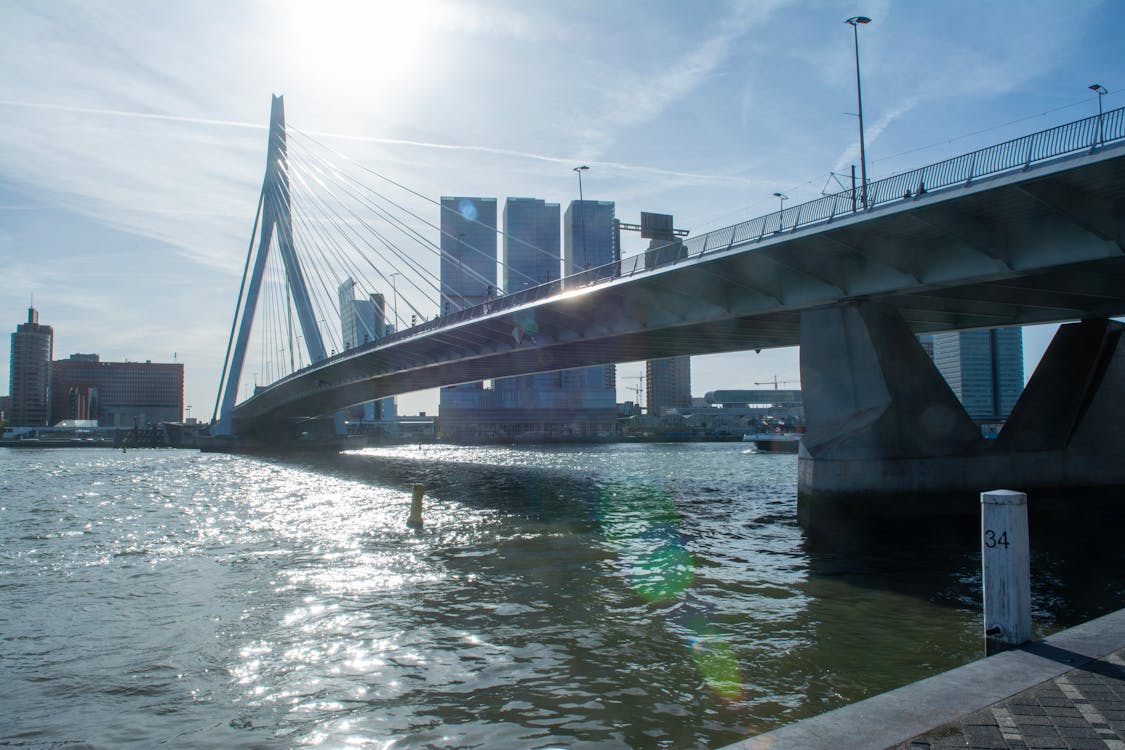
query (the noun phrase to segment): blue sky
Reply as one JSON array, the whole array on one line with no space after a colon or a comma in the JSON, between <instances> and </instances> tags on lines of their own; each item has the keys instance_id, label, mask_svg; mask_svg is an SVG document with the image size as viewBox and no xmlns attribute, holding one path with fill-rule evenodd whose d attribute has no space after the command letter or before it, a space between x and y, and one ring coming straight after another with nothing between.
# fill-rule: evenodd
<instances>
[{"instance_id":1,"label":"blue sky","mask_svg":"<svg viewBox=\"0 0 1125 750\"><path fill-rule=\"evenodd\" d=\"M860 31L869 176L877 178L1096 112L1091 82L1106 86L1105 108L1125 105L1125 58L1120 51L1125 5L1119 2L784 2L453 2L265 2L62 2L0 2L0 268L0 321L7 332L24 319L30 297L55 332L55 356L95 351L108 360L183 361L192 416L210 415L261 180L271 93L285 94L288 120L332 147L428 195L534 196L564 204L578 196L573 166L586 163L585 198L615 201L620 219L637 222L641 210L673 213L677 224L697 234L775 209L778 190L795 202L818 197L833 171L845 172L858 156L852 28L843 19L862 14L874 20ZM694 358L693 393L799 376L795 350ZM400 398L400 412L436 411L436 395L432 392ZM1024 341L1031 364L1037 359L1050 332L1033 328ZM8 352L0 346L0 393L7 393ZM620 367L619 395L631 384L639 366Z\"/></svg>"}]
</instances>

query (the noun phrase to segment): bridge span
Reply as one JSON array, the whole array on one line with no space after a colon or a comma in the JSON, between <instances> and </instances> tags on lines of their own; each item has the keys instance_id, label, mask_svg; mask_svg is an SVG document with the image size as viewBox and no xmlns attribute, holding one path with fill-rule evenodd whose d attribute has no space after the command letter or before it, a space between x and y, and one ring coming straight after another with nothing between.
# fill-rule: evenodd
<instances>
[{"instance_id":1,"label":"bridge span","mask_svg":"<svg viewBox=\"0 0 1125 750\"><path fill-rule=\"evenodd\" d=\"M1003 485L1016 487L1125 486L1125 463L1120 438L1101 441L1125 422L1125 347L1118 346L1120 326L1106 319L1125 314L1125 110L1119 110L870 184L870 207L855 210L854 196L837 195L696 237L671 253L650 252L454 313L325 359L261 389L230 411L235 434L266 436L288 419L331 414L348 405L431 387L567 368L665 357L800 345L808 430L799 459L801 519L810 530L845 515L963 512L975 506L975 492ZM985 441L913 337L915 333L1085 320L1057 336L999 441ZM959 493L960 502L929 506L926 495Z\"/></svg>"}]
</instances>

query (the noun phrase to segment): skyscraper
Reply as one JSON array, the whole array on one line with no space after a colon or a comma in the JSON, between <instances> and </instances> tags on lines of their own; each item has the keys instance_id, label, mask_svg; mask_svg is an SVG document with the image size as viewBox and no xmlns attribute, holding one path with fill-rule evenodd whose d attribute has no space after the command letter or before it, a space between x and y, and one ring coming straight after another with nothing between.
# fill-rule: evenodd
<instances>
[{"instance_id":1,"label":"skyscraper","mask_svg":"<svg viewBox=\"0 0 1125 750\"><path fill-rule=\"evenodd\" d=\"M564 223L563 260L563 276L582 272L588 269L602 269L596 272L596 278L612 277L616 272L614 264L621 260L614 223L615 217L615 204L610 201L579 200L571 202L566 211ZM608 431L612 433L616 417L616 367L612 365L600 365L566 372L564 384L570 383L581 394L577 399L591 423L608 425Z\"/></svg>"},{"instance_id":2,"label":"skyscraper","mask_svg":"<svg viewBox=\"0 0 1125 750\"><path fill-rule=\"evenodd\" d=\"M610 201L581 200L571 202L566 211L564 222L563 255L563 276L576 274L588 269L601 268L620 260L619 249L616 245L614 228L615 204ZM614 275L607 268L596 276Z\"/></svg>"},{"instance_id":3,"label":"skyscraper","mask_svg":"<svg viewBox=\"0 0 1125 750\"><path fill-rule=\"evenodd\" d=\"M440 432L445 439L470 441L557 440L607 439L615 433L616 414L615 369L610 365L496 379L488 389L481 382L441 389ZM504 227L503 288L507 294L558 279L561 271L560 244L560 205L533 198L508 198L504 206ZM616 260L612 203L586 201L585 233L572 227L566 230L574 248L585 241L585 253L577 254L595 267ZM468 305L476 303L473 286L479 279L468 277L461 288L457 258L448 264L449 251L443 251L443 293L457 300L464 296ZM472 244L460 216L443 220L443 246L456 253L461 243ZM443 198L443 217L454 209L462 216L475 208L464 202L482 199ZM574 203L566 216L576 227L578 219ZM483 212L476 208L478 222Z\"/></svg>"},{"instance_id":4,"label":"skyscraper","mask_svg":"<svg viewBox=\"0 0 1125 750\"><path fill-rule=\"evenodd\" d=\"M339 312L341 323L342 346L346 350L377 341L385 337L387 332L385 296L378 293L371 293L368 299L355 299L355 281L349 277L338 287ZM382 420L394 417L396 412L396 399L392 396L375 401L367 402L349 410L348 416L354 419L363 419L369 421Z\"/></svg>"},{"instance_id":5,"label":"skyscraper","mask_svg":"<svg viewBox=\"0 0 1125 750\"><path fill-rule=\"evenodd\" d=\"M503 278L505 292L509 293L558 280L561 268L560 241L560 206L556 203L547 203L541 199L508 197L505 202L503 215L504 235ZM505 421L516 419L526 425L552 420L552 415L545 413L558 399L560 380L558 372L496 379L493 384L499 408L504 410ZM527 432L540 431L535 427Z\"/></svg>"},{"instance_id":6,"label":"skyscraper","mask_svg":"<svg viewBox=\"0 0 1125 750\"><path fill-rule=\"evenodd\" d=\"M11 337L10 378L11 412L8 422L14 426L45 426L49 425L50 407L51 365L53 350L53 330L51 326L38 324L38 311L29 306L27 323L19 324Z\"/></svg>"},{"instance_id":7,"label":"skyscraper","mask_svg":"<svg viewBox=\"0 0 1125 750\"><path fill-rule=\"evenodd\" d=\"M971 418L978 421L1000 421L1006 419L1020 395L1024 386L1023 368L1022 329L1018 327L981 330L944 332L933 335L933 358L936 366L964 407Z\"/></svg>"},{"instance_id":8,"label":"skyscraper","mask_svg":"<svg viewBox=\"0 0 1125 750\"><path fill-rule=\"evenodd\" d=\"M684 355L675 357L646 361L646 396L648 413L653 416L659 416L669 409L691 408L690 377L690 356ZM644 257L645 270L652 270L685 258L687 254L681 238L677 236L672 215L642 212L641 235L651 240Z\"/></svg>"},{"instance_id":9,"label":"skyscraper","mask_svg":"<svg viewBox=\"0 0 1125 750\"><path fill-rule=\"evenodd\" d=\"M497 207L495 198L467 197L441 197L441 263L440 267L441 311L447 313L485 302L496 293L497 264Z\"/></svg>"},{"instance_id":10,"label":"skyscraper","mask_svg":"<svg viewBox=\"0 0 1125 750\"><path fill-rule=\"evenodd\" d=\"M505 201L503 218L504 222L504 262L503 267L505 292L510 294L523 289L558 280L561 268L560 245L560 206L556 203L547 203L538 198L510 198Z\"/></svg>"},{"instance_id":11,"label":"skyscraper","mask_svg":"<svg viewBox=\"0 0 1125 750\"><path fill-rule=\"evenodd\" d=\"M496 294L497 250L496 198L442 196L440 205L441 248L439 308L444 315L485 302ZM482 400L484 394L483 383L477 382L441 388L439 394L439 416L443 436L455 434L458 423L472 423L485 405Z\"/></svg>"}]
</instances>

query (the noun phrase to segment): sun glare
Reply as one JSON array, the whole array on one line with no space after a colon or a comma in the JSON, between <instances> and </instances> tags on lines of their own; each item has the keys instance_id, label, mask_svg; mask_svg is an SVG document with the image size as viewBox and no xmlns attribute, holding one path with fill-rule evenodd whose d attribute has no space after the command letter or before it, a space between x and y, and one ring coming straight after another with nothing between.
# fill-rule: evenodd
<instances>
[{"instance_id":1,"label":"sun glare","mask_svg":"<svg viewBox=\"0 0 1125 750\"><path fill-rule=\"evenodd\" d=\"M289 26L287 43L304 70L322 86L351 91L353 96L368 98L374 95L392 97L416 84L424 66L440 52L437 31L447 11L443 3L425 1L391 2L380 0L322 0L318 2L295 2L288 5Z\"/></svg>"}]
</instances>

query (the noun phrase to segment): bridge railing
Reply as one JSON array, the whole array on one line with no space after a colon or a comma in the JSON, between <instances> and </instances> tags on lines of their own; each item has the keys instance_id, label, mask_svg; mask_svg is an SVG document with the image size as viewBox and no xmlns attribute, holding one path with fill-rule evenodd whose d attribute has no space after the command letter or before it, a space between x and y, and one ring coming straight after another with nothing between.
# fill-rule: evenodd
<instances>
[{"instance_id":1,"label":"bridge railing","mask_svg":"<svg viewBox=\"0 0 1125 750\"><path fill-rule=\"evenodd\" d=\"M770 237L780 233L832 220L840 216L868 211L877 206L913 198L931 191L971 183L974 179L1027 168L1035 163L1086 150L1093 150L1105 144L1125 139L1125 111L1123 107L984 148L923 167L867 183L866 210L863 203L862 187L826 195L814 200L693 237L683 242L683 250L667 260L656 263L644 252L601 266L584 270L555 281L529 288L435 318L365 345L334 355L331 361L497 312L536 302L559 293L663 268L680 261ZM323 361L301 371L322 365Z\"/></svg>"},{"instance_id":2,"label":"bridge railing","mask_svg":"<svg viewBox=\"0 0 1125 750\"><path fill-rule=\"evenodd\" d=\"M971 183L974 179L1026 168L1035 163L1086 150L1091 150L1110 142L1125 139L1125 108L1120 108L984 148L917 169L869 182L867 188L867 211L876 206L910 198L933 190ZM690 257L771 236L780 232L831 220L838 216L864 211L862 186L829 195L729 227L698 235L685 242Z\"/></svg>"}]
</instances>

